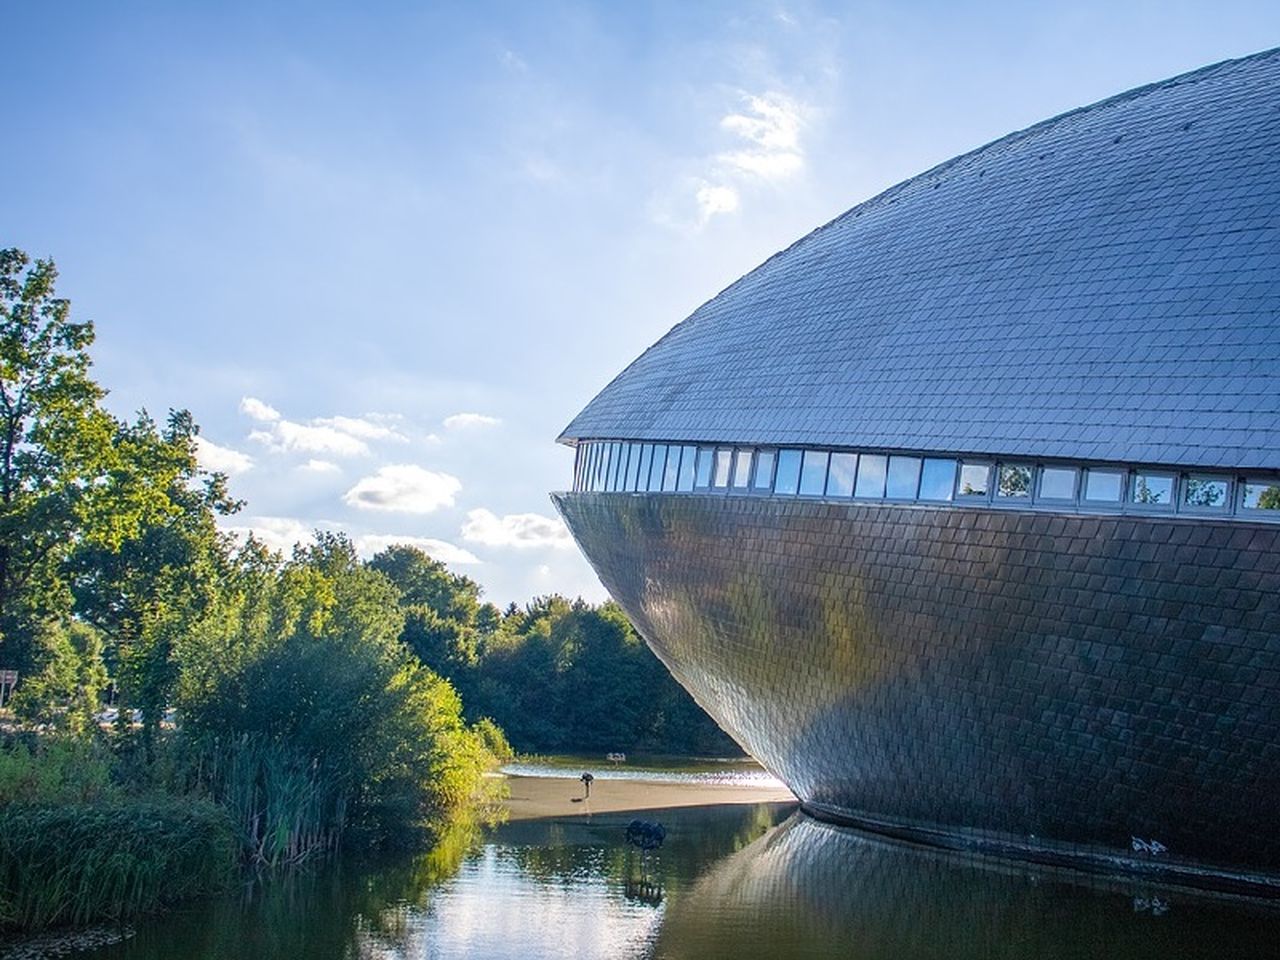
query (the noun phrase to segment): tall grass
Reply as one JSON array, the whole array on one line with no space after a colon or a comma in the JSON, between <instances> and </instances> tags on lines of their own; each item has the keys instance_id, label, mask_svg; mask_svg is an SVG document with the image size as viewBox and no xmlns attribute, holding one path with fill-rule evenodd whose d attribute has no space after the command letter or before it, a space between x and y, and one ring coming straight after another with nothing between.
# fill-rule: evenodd
<instances>
[{"instance_id":1,"label":"tall grass","mask_svg":"<svg viewBox=\"0 0 1280 960\"><path fill-rule=\"evenodd\" d=\"M199 778L201 787L229 812L239 841L241 858L250 865L272 867L297 864L338 847L346 824L350 792L346 779L330 775L316 760L309 760L288 744L256 736L244 735L225 745L210 743L200 749Z\"/></svg>"},{"instance_id":2,"label":"tall grass","mask_svg":"<svg viewBox=\"0 0 1280 960\"><path fill-rule=\"evenodd\" d=\"M165 905L220 890L234 875L235 843L226 814L209 803L175 799L162 801L115 801L104 807L79 805L47 807L13 803L0 808L0 927L34 930L54 925L117 919L151 911Z\"/></svg>"}]
</instances>

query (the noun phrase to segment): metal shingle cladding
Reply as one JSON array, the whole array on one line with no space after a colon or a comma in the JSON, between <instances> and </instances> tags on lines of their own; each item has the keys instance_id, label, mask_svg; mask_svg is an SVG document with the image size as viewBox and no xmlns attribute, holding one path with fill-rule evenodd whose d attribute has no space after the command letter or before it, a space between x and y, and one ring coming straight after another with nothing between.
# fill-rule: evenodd
<instances>
[{"instance_id":1,"label":"metal shingle cladding","mask_svg":"<svg viewBox=\"0 0 1280 960\"><path fill-rule=\"evenodd\" d=\"M1058 117L966 154L886 191L799 240L702 306L616 377L567 427L561 439L610 438L813 444L1251 468L1280 469L1280 54L1279 49L1197 70Z\"/></svg>"}]
</instances>

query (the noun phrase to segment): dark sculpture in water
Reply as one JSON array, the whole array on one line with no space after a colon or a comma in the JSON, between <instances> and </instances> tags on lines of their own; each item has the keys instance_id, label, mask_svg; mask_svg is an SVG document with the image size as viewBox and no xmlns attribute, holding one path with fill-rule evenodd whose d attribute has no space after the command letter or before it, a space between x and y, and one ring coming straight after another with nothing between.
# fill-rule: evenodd
<instances>
[{"instance_id":1,"label":"dark sculpture in water","mask_svg":"<svg viewBox=\"0 0 1280 960\"><path fill-rule=\"evenodd\" d=\"M626 842L645 852L658 849L662 846L666 835L665 827L661 823L633 819L627 826L625 834Z\"/></svg>"}]
</instances>

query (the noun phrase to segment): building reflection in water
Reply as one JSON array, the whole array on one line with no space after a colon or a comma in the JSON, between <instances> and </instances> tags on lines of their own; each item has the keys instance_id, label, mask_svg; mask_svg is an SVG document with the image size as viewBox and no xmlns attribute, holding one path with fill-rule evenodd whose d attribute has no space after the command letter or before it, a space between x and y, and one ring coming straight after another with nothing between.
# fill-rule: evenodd
<instances>
[{"instance_id":1,"label":"building reflection in water","mask_svg":"<svg viewBox=\"0 0 1280 960\"><path fill-rule=\"evenodd\" d=\"M1243 901L954 855L895 843L812 821L787 803L692 808L510 823L471 841L465 837L424 857L379 865L338 864L261 887L252 896L224 898L136 924L136 936L80 957L92 960L417 960L533 958L703 960L719 958L854 958L858 960L1099 957L1134 959L1276 957L1280 936L1280 905ZM663 849L643 859L622 840L627 822L634 817L662 820L668 831Z\"/></svg>"},{"instance_id":2,"label":"building reflection in water","mask_svg":"<svg viewBox=\"0 0 1280 960\"><path fill-rule=\"evenodd\" d=\"M1132 958L1276 956L1280 946L1280 907L1071 872L1028 868L910 846L819 823L797 813L754 843L712 865L689 891L671 899L651 956L664 958L703 957L921 958L1090 957Z\"/></svg>"}]
</instances>

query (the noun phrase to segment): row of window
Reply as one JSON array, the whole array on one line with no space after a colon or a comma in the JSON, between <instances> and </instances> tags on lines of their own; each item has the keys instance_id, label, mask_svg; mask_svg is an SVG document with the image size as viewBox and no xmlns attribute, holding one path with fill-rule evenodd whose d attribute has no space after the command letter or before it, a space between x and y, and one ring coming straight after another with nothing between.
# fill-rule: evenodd
<instances>
[{"instance_id":1,"label":"row of window","mask_svg":"<svg viewBox=\"0 0 1280 960\"><path fill-rule=\"evenodd\" d=\"M877 500L947 502L1012 506L1080 507L1092 508L1243 516L1280 520L1280 480L1109 466L1081 466L1013 461L806 449L623 442L583 442L578 445L573 489L583 491L626 492L707 492Z\"/></svg>"}]
</instances>

